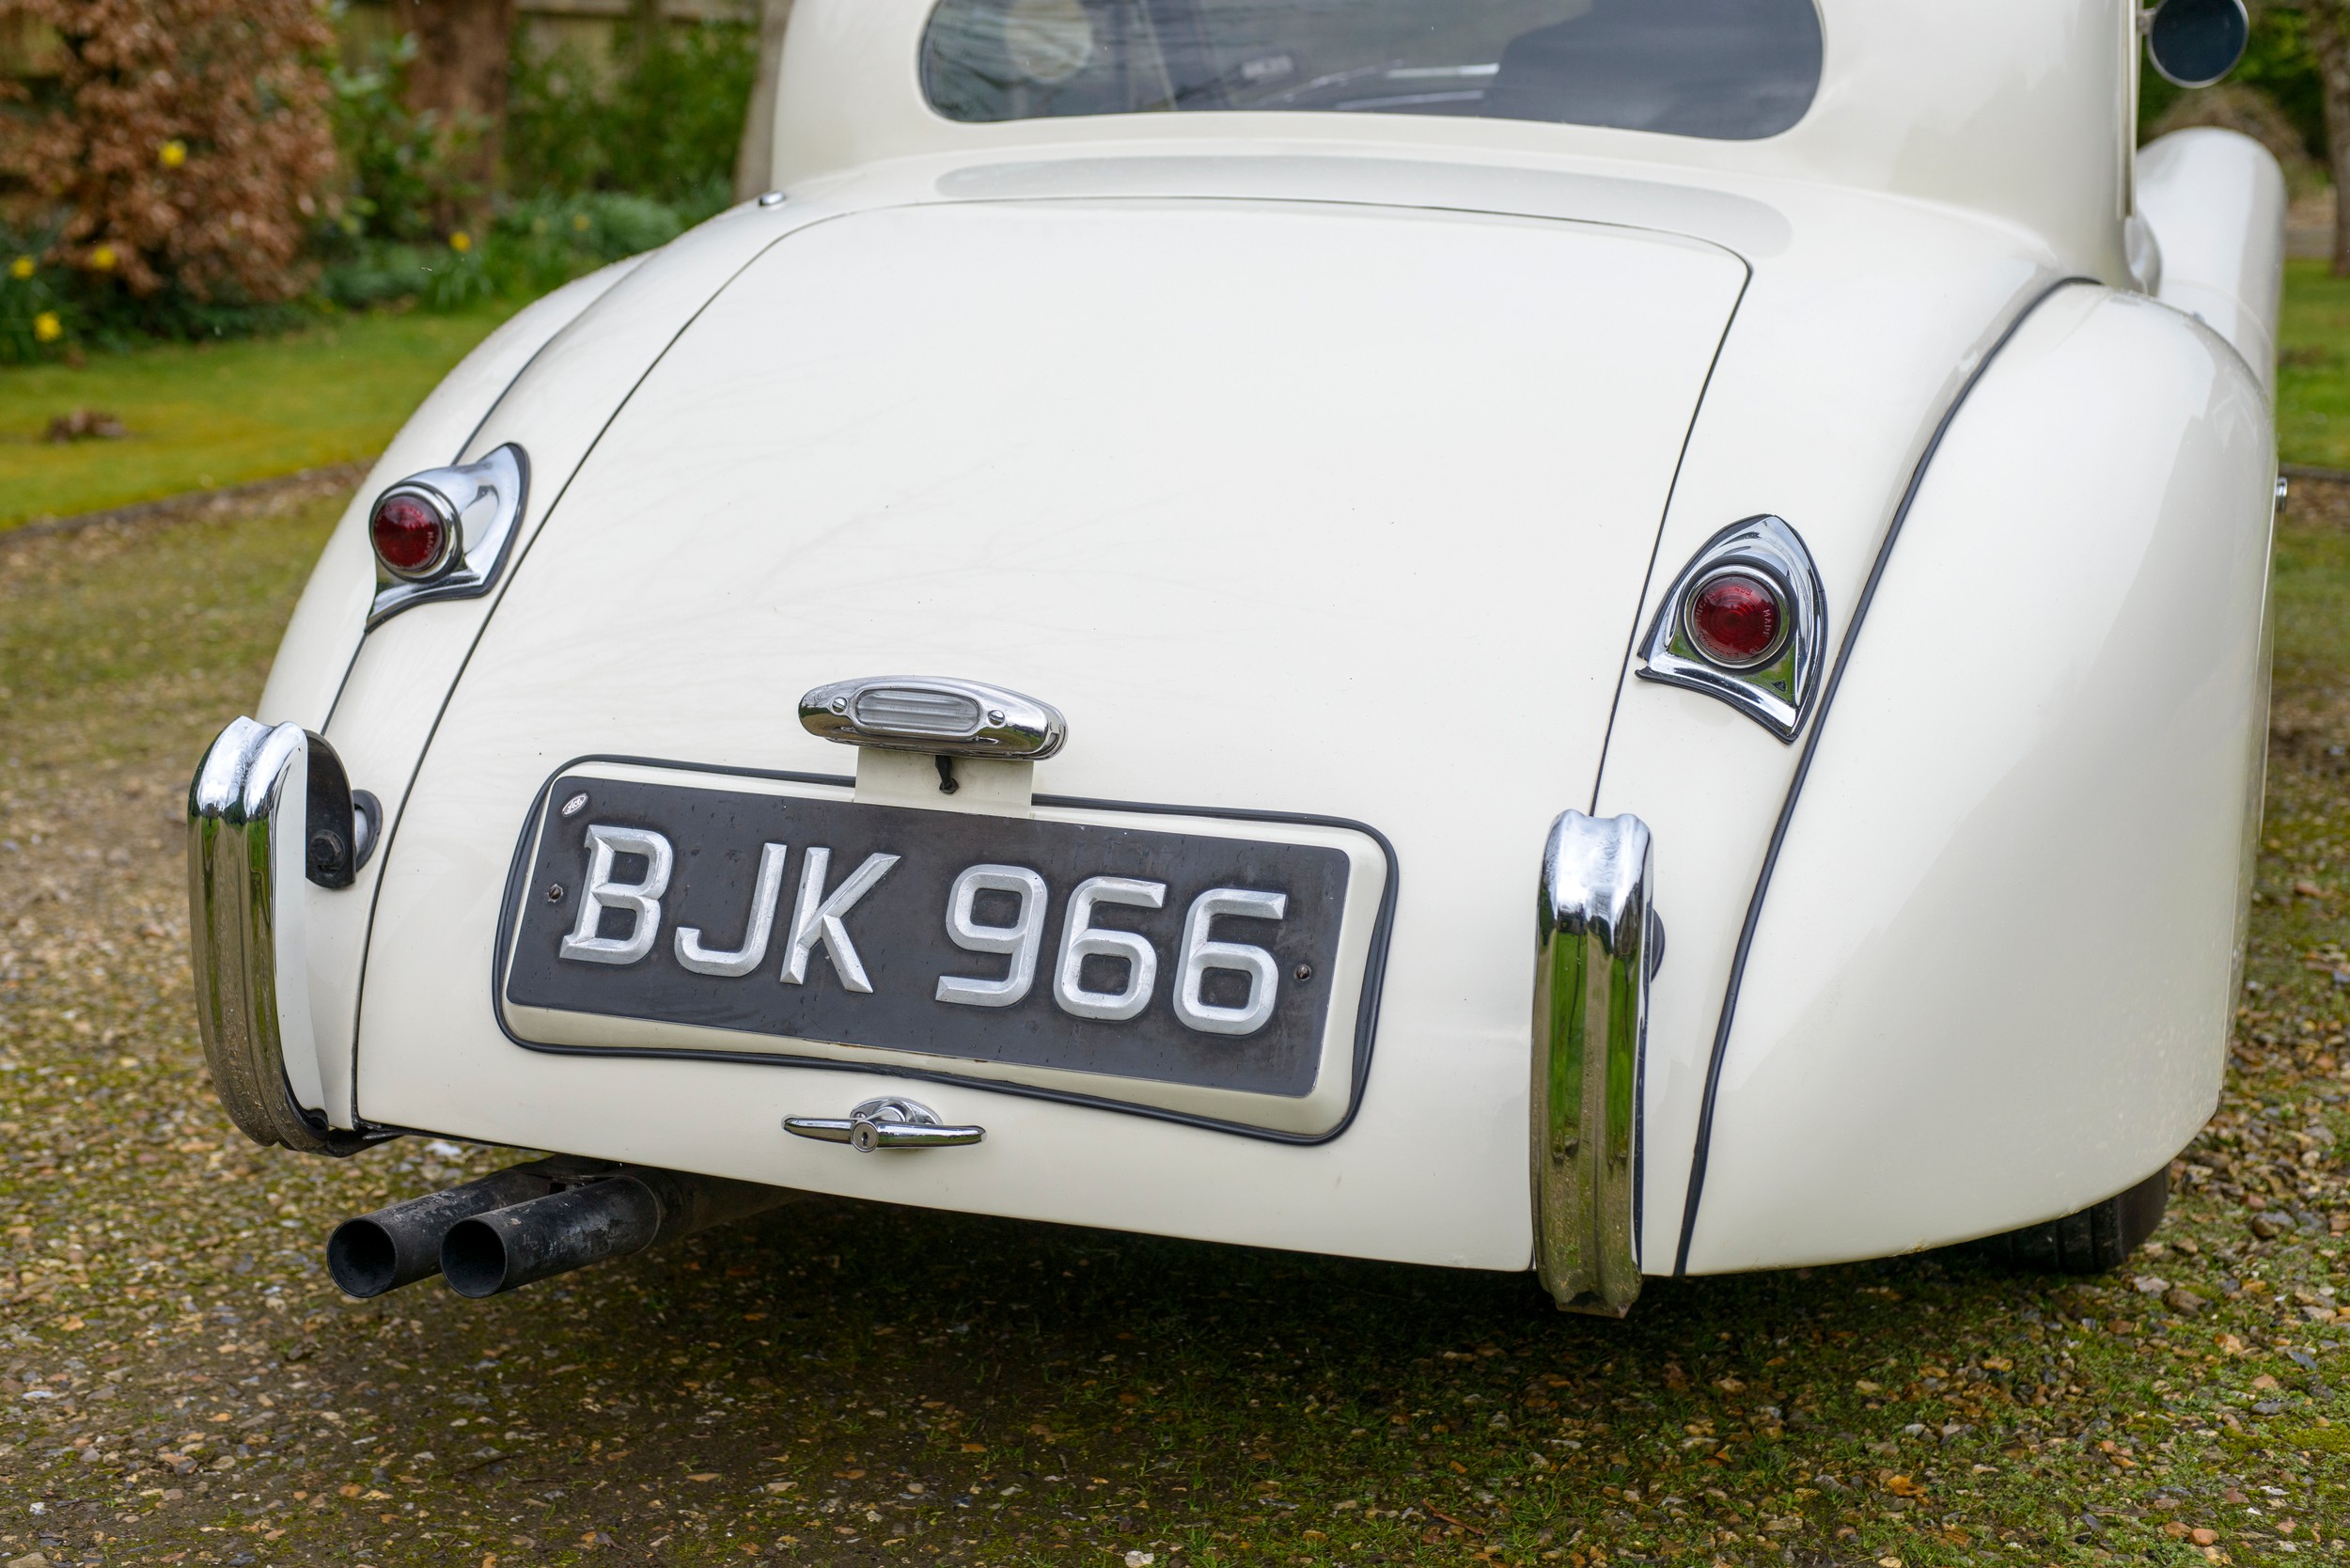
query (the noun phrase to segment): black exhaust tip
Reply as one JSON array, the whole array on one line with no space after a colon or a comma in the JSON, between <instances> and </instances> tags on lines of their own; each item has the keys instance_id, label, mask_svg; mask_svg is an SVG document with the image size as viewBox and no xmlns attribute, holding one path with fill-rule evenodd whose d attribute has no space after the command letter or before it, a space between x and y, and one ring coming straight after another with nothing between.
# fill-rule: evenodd
<instances>
[{"instance_id":1,"label":"black exhaust tip","mask_svg":"<svg viewBox=\"0 0 2350 1568\"><path fill-rule=\"evenodd\" d=\"M441 1246L440 1266L450 1286L462 1295L479 1299L600 1261L643 1250L664 1231L665 1205L646 1182L633 1174L617 1176L464 1219L449 1229Z\"/></svg>"},{"instance_id":2,"label":"black exhaust tip","mask_svg":"<svg viewBox=\"0 0 2350 1568\"><path fill-rule=\"evenodd\" d=\"M361 1299L378 1296L402 1284L397 1246L385 1228L371 1217L364 1216L344 1221L332 1231L327 1244L327 1263L332 1279L346 1294Z\"/></svg>"},{"instance_id":3,"label":"black exhaust tip","mask_svg":"<svg viewBox=\"0 0 2350 1568\"><path fill-rule=\"evenodd\" d=\"M366 1299L436 1274L445 1274L453 1290L471 1298L486 1297L599 1261L624 1255L792 1201L801 1194L769 1185L558 1154L343 1221L329 1236L326 1260L335 1283L351 1296Z\"/></svg>"},{"instance_id":4,"label":"black exhaust tip","mask_svg":"<svg viewBox=\"0 0 2350 1568\"><path fill-rule=\"evenodd\" d=\"M439 1264L452 1290L470 1298L487 1297L594 1262L633 1254L719 1224L761 1213L795 1200L801 1194L775 1186L627 1165L582 1184L462 1219L447 1230L440 1247Z\"/></svg>"},{"instance_id":5,"label":"black exhaust tip","mask_svg":"<svg viewBox=\"0 0 2350 1568\"><path fill-rule=\"evenodd\" d=\"M494 1229L470 1219L454 1226L443 1241L440 1262L445 1279L457 1294L474 1299L485 1298L508 1289L509 1262L503 1241Z\"/></svg>"},{"instance_id":6,"label":"black exhaust tip","mask_svg":"<svg viewBox=\"0 0 2350 1568\"><path fill-rule=\"evenodd\" d=\"M512 1168L456 1187L424 1195L340 1223L331 1234L327 1246L328 1271L337 1286L352 1296L365 1300L439 1273L442 1242L451 1225L474 1215L533 1199L613 1167L557 1156Z\"/></svg>"}]
</instances>

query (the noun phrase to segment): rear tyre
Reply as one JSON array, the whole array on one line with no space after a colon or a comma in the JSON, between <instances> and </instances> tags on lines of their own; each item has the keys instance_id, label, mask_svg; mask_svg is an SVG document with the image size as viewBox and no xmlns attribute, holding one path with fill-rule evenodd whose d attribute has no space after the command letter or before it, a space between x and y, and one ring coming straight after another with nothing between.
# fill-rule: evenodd
<instances>
[{"instance_id":1,"label":"rear tyre","mask_svg":"<svg viewBox=\"0 0 2350 1568\"><path fill-rule=\"evenodd\" d=\"M2117 1269L2157 1228L2167 1208L2169 1170L2167 1166L2130 1189L2074 1214L1987 1239L1978 1245L1986 1252L2020 1269L2044 1273L2088 1275Z\"/></svg>"}]
</instances>

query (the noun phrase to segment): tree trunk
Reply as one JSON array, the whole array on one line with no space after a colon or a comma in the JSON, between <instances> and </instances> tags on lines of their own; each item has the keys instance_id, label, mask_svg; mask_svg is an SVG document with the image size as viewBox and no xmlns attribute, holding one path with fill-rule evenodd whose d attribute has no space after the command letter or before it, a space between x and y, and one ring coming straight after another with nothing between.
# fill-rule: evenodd
<instances>
[{"instance_id":1,"label":"tree trunk","mask_svg":"<svg viewBox=\"0 0 2350 1568\"><path fill-rule=\"evenodd\" d=\"M633 71L641 71L660 40L663 7L662 0L630 0L630 66Z\"/></svg>"},{"instance_id":2,"label":"tree trunk","mask_svg":"<svg viewBox=\"0 0 2350 1568\"><path fill-rule=\"evenodd\" d=\"M2350 199L2342 194L2350 188L2350 0L2305 0L2309 41L2318 62L2322 84L2330 170L2337 199L2332 271L2336 275L2350 276Z\"/></svg>"},{"instance_id":3,"label":"tree trunk","mask_svg":"<svg viewBox=\"0 0 2350 1568\"><path fill-rule=\"evenodd\" d=\"M736 200L747 200L771 188L776 118L779 97L779 79L783 44L794 0L761 0L757 71L735 167L734 193Z\"/></svg>"},{"instance_id":4,"label":"tree trunk","mask_svg":"<svg viewBox=\"0 0 2350 1568\"><path fill-rule=\"evenodd\" d=\"M472 162L476 177L486 184L495 173L507 100L512 37L516 22L516 0L399 0L397 10L417 39L416 55L409 74L407 100L412 110L436 112L445 122L478 137Z\"/></svg>"}]
</instances>

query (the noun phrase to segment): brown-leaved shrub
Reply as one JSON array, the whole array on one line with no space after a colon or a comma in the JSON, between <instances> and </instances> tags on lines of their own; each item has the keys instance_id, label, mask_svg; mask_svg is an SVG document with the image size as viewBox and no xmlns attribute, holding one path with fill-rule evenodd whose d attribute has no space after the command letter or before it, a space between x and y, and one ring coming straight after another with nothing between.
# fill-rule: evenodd
<instances>
[{"instance_id":1,"label":"brown-leaved shrub","mask_svg":"<svg viewBox=\"0 0 2350 1568\"><path fill-rule=\"evenodd\" d=\"M332 32L316 0L0 0L0 36L20 40L21 55L0 85L0 218L18 233L50 235L45 260L77 270L90 286L121 288L136 301L174 292L199 301L277 302L294 297L307 283L304 243L337 171L337 153L326 107Z\"/></svg>"}]
</instances>

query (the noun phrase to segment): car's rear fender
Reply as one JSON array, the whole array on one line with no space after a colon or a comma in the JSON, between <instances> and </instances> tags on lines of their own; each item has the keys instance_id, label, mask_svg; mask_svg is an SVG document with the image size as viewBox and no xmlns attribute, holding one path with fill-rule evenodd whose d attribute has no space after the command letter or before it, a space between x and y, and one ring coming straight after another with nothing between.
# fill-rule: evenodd
<instances>
[{"instance_id":1,"label":"car's rear fender","mask_svg":"<svg viewBox=\"0 0 2350 1568\"><path fill-rule=\"evenodd\" d=\"M2267 671L2264 633L2273 472L2271 416L2255 375L2217 335L2162 305L2085 285L2058 290L2020 327L1951 420L1881 570L1796 775L1710 1074L1711 1135L1700 1152L1701 1187L1652 1193L1651 1252L1693 1212L1680 1262L1692 1273L1882 1256L2004 1231L2082 1209L2160 1169L2216 1104L2227 1036L2248 838L2257 824Z\"/></svg>"}]
</instances>

